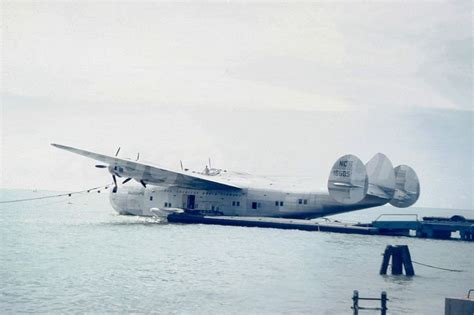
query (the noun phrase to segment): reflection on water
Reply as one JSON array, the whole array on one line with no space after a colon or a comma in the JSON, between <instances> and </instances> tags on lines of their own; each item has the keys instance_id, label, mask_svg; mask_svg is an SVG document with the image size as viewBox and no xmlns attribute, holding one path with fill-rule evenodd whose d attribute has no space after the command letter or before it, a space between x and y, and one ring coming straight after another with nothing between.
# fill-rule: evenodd
<instances>
[{"instance_id":1,"label":"reflection on water","mask_svg":"<svg viewBox=\"0 0 474 315\"><path fill-rule=\"evenodd\" d=\"M37 207L33 204L18 204L1 207L0 226L1 242L0 269L0 312L149 312L172 313L306 313L336 314L350 313L352 291L358 289L361 296L379 297L382 290L387 292L390 300L388 306L391 314L443 314L444 296L463 296L474 283L474 252L472 243L416 239L397 237L383 237L237 227L167 224L153 218L141 218L116 215L108 204L107 196L90 195L86 198L73 200L72 204L61 202ZM440 266L466 270L460 274L415 265L416 277L378 275L383 252L387 244L408 244L414 260ZM365 221L375 218L382 209L373 210L341 215L337 219Z\"/></svg>"}]
</instances>

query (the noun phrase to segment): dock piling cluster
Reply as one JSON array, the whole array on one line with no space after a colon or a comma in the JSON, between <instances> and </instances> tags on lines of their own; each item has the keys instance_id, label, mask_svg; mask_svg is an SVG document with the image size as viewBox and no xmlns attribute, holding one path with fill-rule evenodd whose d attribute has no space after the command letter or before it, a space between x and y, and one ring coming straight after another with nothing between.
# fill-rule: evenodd
<instances>
[{"instance_id":1,"label":"dock piling cluster","mask_svg":"<svg viewBox=\"0 0 474 315\"><path fill-rule=\"evenodd\" d=\"M382 261L380 272L381 275L386 275L387 273L389 263L391 258L392 262L391 269L392 275L399 275L403 274L403 269L405 269L406 276L414 276L415 274L412 262L410 253L407 245L395 245L397 246L388 245L385 250Z\"/></svg>"}]
</instances>

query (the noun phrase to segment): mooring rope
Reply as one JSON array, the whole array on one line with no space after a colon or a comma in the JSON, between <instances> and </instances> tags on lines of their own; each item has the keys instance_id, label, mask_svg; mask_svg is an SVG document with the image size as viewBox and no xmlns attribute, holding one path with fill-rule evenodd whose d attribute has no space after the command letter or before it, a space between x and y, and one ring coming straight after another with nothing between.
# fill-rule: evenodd
<instances>
[{"instance_id":1,"label":"mooring rope","mask_svg":"<svg viewBox=\"0 0 474 315\"><path fill-rule=\"evenodd\" d=\"M412 260L412 264L413 263L427 267L433 268L436 269L448 271L455 272L465 272L465 270L448 269L448 268L437 267L435 266L422 263L418 262Z\"/></svg>"},{"instance_id":2,"label":"mooring rope","mask_svg":"<svg viewBox=\"0 0 474 315\"><path fill-rule=\"evenodd\" d=\"M58 194L45 196L29 198L10 200L4 201L0 201L0 204L10 203L21 202L45 199L55 198L68 196L70 197L73 195L92 192L92 191L96 191L100 192L100 189L107 189L112 184L96 187L80 191L65 193Z\"/></svg>"}]
</instances>

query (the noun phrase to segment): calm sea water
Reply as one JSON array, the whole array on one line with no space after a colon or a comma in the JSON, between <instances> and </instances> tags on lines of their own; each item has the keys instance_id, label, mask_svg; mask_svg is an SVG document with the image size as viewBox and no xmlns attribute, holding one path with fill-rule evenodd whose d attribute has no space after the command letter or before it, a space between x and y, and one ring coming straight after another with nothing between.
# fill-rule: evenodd
<instances>
[{"instance_id":1,"label":"calm sea water","mask_svg":"<svg viewBox=\"0 0 474 315\"><path fill-rule=\"evenodd\" d=\"M388 304L391 314L443 314L445 296L464 296L469 288L474 288L474 244L460 241L448 241L266 229L215 226L163 224L150 219L119 216L112 210L106 194L90 194L85 196L0 205L0 234L1 238L0 267L0 313L33 312L90 312L223 313L284 314L297 313L328 314L350 314L352 290L359 290L361 296L376 297L385 289L390 300ZM448 272L415 265L416 277L378 275L383 250L387 244L408 244L414 260L443 267L465 270L463 272ZM338 220L365 221L374 219L382 212L402 212L391 207L368 210L337 216ZM418 209L413 208L404 212L425 215L443 215L460 214L474 218L473 211L449 211ZM1 191L1 200L43 195L47 192Z\"/></svg>"}]
</instances>

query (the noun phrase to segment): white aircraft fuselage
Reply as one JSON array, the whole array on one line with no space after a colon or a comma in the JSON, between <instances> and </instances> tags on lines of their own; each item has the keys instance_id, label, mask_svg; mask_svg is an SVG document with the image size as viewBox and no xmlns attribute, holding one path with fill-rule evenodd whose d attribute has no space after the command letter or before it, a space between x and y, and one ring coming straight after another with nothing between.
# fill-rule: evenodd
<instances>
[{"instance_id":1,"label":"white aircraft fuselage","mask_svg":"<svg viewBox=\"0 0 474 315\"><path fill-rule=\"evenodd\" d=\"M328 192L290 192L275 190L257 189L249 188L238 191L189 189L177 187L143 186L135 184L131 185L124 185L118 188L116 192L110 191L110 201L113 207L121 215L155 216L149 209L158 208L179 208L194 213L215 215L238 216L297 218L315 218L338 213L379 206L385 204L386 200L371 195L362 203L351 205L343 205L333 200Z\"/></svg>"},{"instance_id":2,"label":"white aircraft fuselage","mask_svg":"<svg viewBox=\"0 0 474 315\"><path fill-rule=\"evenodd\" d=\"M201 172L186 169L172 170L137 160L123 159L116 156L109 156L53 143L55 147L100 161L106 165L95 165L99 168L107 168L114 181L114 188L110 190L110 201L113 207L119 214L145 216L154 216L158 213L165 214L181 211L198 215L250 216L255 217L311 218L379 206L389 203L396 207L407 207L415 203L420 193L420 187L417 175L409 166L401 165L394 168L386 155L379 153L364 165L355 155L345 155L337 160L330 171L327 187L327 191L313 191L311 185L302 185L296 181L287 183L274 179L207 167ZM124 179L119 185L117 178Z\"/></svg>"}]
</instances>

